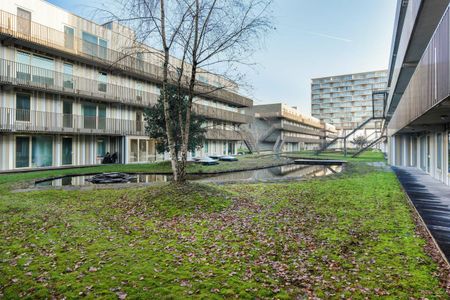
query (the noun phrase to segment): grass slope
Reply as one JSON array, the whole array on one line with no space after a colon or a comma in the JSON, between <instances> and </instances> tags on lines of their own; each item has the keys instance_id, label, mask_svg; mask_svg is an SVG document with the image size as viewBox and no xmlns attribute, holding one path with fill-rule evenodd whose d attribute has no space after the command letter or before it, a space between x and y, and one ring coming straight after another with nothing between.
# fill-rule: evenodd
<instances>
[{"instance_id":1,"label":"grass slope","mask_svg":"<svg viewBox=\"0 0 450 300\"><path fill-rule=\"evenodd\" d=\"M189 297L213 299L230 298L276 298L311 297L334 298L349 297L358 298L373 297L446 299L447 295L439 285L436 266L423 249L425 241L417 236L407 203L394 175L352 162L349 167L351 173L307 182L216 186L195 184L184 187L164 185L138 189L81 191L44 191L25 193L10 193L6 187L0 195L0 298L77 298L84 295L93 298L162 298L181 299Z\"/></svg>"}]
</instances>

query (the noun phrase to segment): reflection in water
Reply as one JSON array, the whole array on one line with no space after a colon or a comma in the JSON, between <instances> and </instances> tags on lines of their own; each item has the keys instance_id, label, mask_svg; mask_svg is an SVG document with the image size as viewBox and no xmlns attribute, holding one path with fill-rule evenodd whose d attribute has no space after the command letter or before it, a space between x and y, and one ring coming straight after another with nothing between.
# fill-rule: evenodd
<instances>
[{"instance_id":1,"label":"reflection in water","mask_svg":"<svg viewBox=\"0 0 450 300\"><path fill-rule=\"evenodd\" d=\"M93 177L95 175L90 175L88 176L69 176L57 179L50 180L37 183L35 185L39 187L54 186L54 187L67 186L93 186L97 185L86 180ZM170 180L172 176L149 174L138 174L127 183L139 183L160 182L166 182Z\"/></svg>"},{"instance_id":2,"label":"reflection in water","mask_svg":"<svg viewBox=\"0 0 450 300\"><path fill-rule=\"evenodd\" d=\"M330 175L336 173L341 172L342 166L307 165L306 165L298 165L294 164L257 170L236 172L213 175L190 175L188 179L201 182L226 182L243 181L247 182L283 179L294 179L311 178ZM90 175L88 176L69 176L57 179L49 180L34 184L39 187L44 187L79 186L91 186L96 184L86 181L95 175ZM170 181L172 177L167 175L143 174L138 174L133 177L129 183L140 183L163 182Z\"/></svg>"},{"instance_id":3,"label":"reflection in water","mask_svg":"<svg viewBox=\"0 0 450 300\"><path fill-rule=\"evenodd\" d=\"M202 182L216 182L239 181L260 181L276 179L291 179L310 178L329 175L342 171L342 166L305 165L293 165L289 165L264 169L259 170L230 173L222 174L211 177L199 179Z\"/></svg>"}]
</instances>

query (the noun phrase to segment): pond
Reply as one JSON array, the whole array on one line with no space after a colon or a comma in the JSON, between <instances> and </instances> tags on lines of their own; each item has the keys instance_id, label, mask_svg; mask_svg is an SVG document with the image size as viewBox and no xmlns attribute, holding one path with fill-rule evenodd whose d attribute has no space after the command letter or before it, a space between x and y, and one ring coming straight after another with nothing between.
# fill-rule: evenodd
<instances>
[{"instance_id":1,"label":"pond","mask_svg":"<svg viewBox=\"0 0 450 300\"><path fill-rule=\"evenodd\" d=\"M229 182L249 182L287 180L300 180L317 177L325 176L341 172L343 167L340 165L305 165L292 164L288 165L254 170L233 172L217 174L203 174L189 175L188 179L193 181L202 182L224 183ZM37 181L34 186L38 187L84 186L90 186L101 185L92 182L98 174L90 175L74 175ZM126 182L121 184L153 183L170 181L172 177L169 175L145 174L141 174L125 173Z\"/></svg>"}]
</instances>

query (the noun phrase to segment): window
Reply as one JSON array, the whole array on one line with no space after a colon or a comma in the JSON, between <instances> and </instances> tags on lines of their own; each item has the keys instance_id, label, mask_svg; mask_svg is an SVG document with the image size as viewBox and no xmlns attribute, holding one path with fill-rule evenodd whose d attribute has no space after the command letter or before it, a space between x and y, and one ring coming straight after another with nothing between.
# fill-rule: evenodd
<instances>
[{"instance_id":1,"label":"window","mask_svg":"<svg viewBox=\"0 0 450 300\"><path fill-rule=\"evenodd\" d=\"M16 97L16 121L22 121L29 122L30 120L30 95L28 94L17 94Z\"/></svg>"},{"instance_id":2,"label":"window","mask_svg":"<svg viewBox=\"0 0 450 300\"><path fill-rule=\"evenodd\" d=\"M447 148L448 150L447 156L448 160L447 158L448 162L448 176L450 176L450 133L449 131L448 138L448 146Z\"/></svg>"},{"instance_id":3,"label":"window","mask_svg":"<svg viewBox=\"0 0 450 300\"><path fill-rule=\"evenodd\" d=\"M65 48L72 49L74 48L74 29L70 27L66 26L64 26L64 42Z\"/></svg>"},{"instance_id":4,"label":"window","mask_svg":"<svg viewBox=\"0 0 450 300\"><path fill-rule=\"evenodd\" d=\"M84 53L85 53L92 56L97 56L97 54L98 38L94 35L90 34L86 32L82 32L82 42L83 46L82 48Z\"/></svg>"},{"instance_id":5,"label":"window","mask_svg":"<svg viewBox=\"0 0 450 300\"><path fill-rule=\"evenodd\" d=\"M97 139L97 156L100 157L104 157L106 153L106 139L102 138L101 139Z\"/></svg>"},{"instance_id":6,"label":"window","mask_svg":"<svg viewBox=\"0 0 450 300\"><path fill-rule=\"evenodd\" d=\"M73 103L70 101L63 101L63 127L68 128L72 128L73 126L73 114L72 116L73 108Z\"/></svg>"},{"instance_id":7,"label":"window","mask_svg":"<svg viewBox=\"0 0 450 300\"><path fill-rule=\"evenodd\" d=\"M20 8L17 8L17 31L23 34L30 35L31 31L31 12L25 10Z\"/></svg>"},{"instance_id":8,"label":"window","mask_svg":"<svg viewBox=\"0 0 450 300\"><path fill-rule=\"evenodd\" d=\"M104 105L99 105L98 108L98 129L106 129L106 106Z\"/></svg>"},{"instance_id":9,"label":"window","mask_svg":"<svg viewBox=\"0 0 450 300\"><path fill-rule=\"evenodd\" d=\"M84 124L84 128L89 129L95 129L96 127L96 106L92 104L84 104L83 107Z\"/></svg>"},{"instance_id":10,"label":"window","mask_svg":"<svg viewBox=\"0 0 450 300\"><path fill-rule=\"evenodd\" d=\"M137 69L142 70L144 70L144 54L140 52L136 53L136 65Z\"/></svg>"},{"instance_id":11,"label":"window","mask_svg":"<svg viewBox=\"0 0 450 300\"><path fill-rule=\"evenodd\" d=\"M32 138L32 167L43 167L52 166L53 158L53 142L52 137L48 136L36 136Z\"/></svg>"},{"instance_id":12,"label":"window","mask_svg":"<svg viewBox=\"0 0 450 300\"><path fill-rule=\"evenodd\" d=\"M32 77L32 81L35 82L44 84L53 85L54 79L54 70L55 68L53 59L48 58L36 55L31 55Z\"/></svg>"},{"instance_id":13,"label":"window","mask_svg":"<svg viewBox=\"0 0 450 300\"><path fill-rule=\"evenodd\" d=\"M45 84L52 85L54 81L54 68L55 70L54 60L49 58L37 55L32 55L28 53L20 51L17 51L16 56L17 67L16 72L17 79L29 81L32 80L33 82Z\"/></svg>"},{"instance_id":14,"label":"window","mask_svg":"<svg viewBox=\"0 0 450 300\"><path fill-rule=\"evenodd\" d=\"M16 150L15 148L16 154L16 160L15 164L16 168L20 168L29 167L29 161L30 145L30 141L29 137L16 137Z\"/></svg>"},{"instance_id":15,"label":"window","mask_svg":"<svg viewBox=\"0 0 450 300\"><path fill-rule=\"evenodd\" d=\"M142 103L143 95L144 94L143 85L141 82L137 82L136 85L136 99L138 103Z\"/></svg>"},{"instance_id":16,"label":"window","mask_svg":"<svg viewBox=\"0 0 450 300\"><path fill-rule=\"evenodd\" d=\"M64 73L64 80L63 84L64 88L74 89L73 78L73 65L71 64L64 63L63 71Z\"/></svg>"},{"instance_id":17,"label":"window","mask_svg":"<svg viewBox=\"0 0 450 300\"><path fill-rule=\"evenodd\" d=\"M442 170L442 150L443 138L441 133L439 133L438 132L436 141L437 153L437 159L436 161L437 165L437 169Z\"/></svg>"},{"instance_id":18,"label":"window","mask_svg":"<svg viewBox=\"0 0 450 300\"><path fill-rule=\"evenodd\" d=\"M142 113L140 112L136 112L136 131L138 132L142 131Z\"/></svg>"},{"instance_id":19,"label":"window","mask_svg":"<svg viewBox=\"0 0 450 300\"><path fill-rule=\"evenodd\" d=\"M98 91L105 92L107 91L107 73L103 72L99 72L98 75Z\"/></svg>"},{"instance_id":20,"label":"window","mask_svg":"<svg viewBox=\"0 0 450 300\"><path fill-rule=\"evenodd\" d=\"M99 46L98 57L106 59L107 57L107 41L99 38Z\"/></svg>"},{"instance_id":21,"label":"window","mask_svg":"<svg viewBox=\"0 0 450 300\"><path fill-rule=\"evenodd\" d=\"M73 144L72 142L72 138L63 138L62 141L62 164L65 165L71 165L72 163L72 154L73 156L72 149Z\"/></svg>"},{"instance_id":22,"label":"window","mask_svg":"<svg viewBox=\"0 0 450 300\"><path fill-rule=\"evenodd\" d=\"M89 55L98 57L106 59L107 57L107 41L87 32L82 32L83 50L83 52Z\"/></svg>"}]
</instances>

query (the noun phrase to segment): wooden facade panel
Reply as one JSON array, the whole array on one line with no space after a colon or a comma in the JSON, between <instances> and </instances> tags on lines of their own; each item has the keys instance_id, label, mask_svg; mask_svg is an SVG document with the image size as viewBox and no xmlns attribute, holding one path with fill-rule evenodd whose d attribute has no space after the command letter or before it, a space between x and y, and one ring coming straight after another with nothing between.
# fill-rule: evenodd
<instances>
[{"instance_id":1,"label":"wooden facade panel","mask_svg":"<svg viewBox=\"0 0 450 300\"><path fill-rule=\"evenodd\" d=\"M450 90L450 60L449 62L450 54L449 48L450 38L450 24L449 12L448 8L430 41L396 109L388 126L390 136L398 131L407 126L434 106L449 96Z\"/></svg>"}]
</instances>

